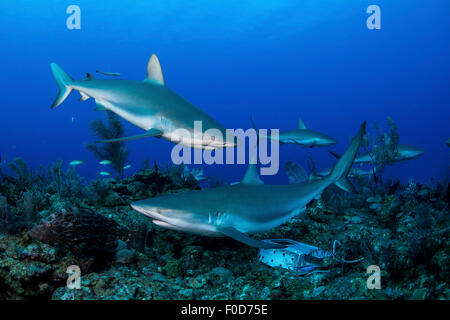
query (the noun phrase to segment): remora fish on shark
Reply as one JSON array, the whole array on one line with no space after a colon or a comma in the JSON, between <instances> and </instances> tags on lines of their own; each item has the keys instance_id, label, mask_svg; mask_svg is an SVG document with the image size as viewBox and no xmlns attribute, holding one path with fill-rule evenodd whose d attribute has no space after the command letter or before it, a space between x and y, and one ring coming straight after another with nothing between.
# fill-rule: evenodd
<instances>
[{"instance_id":1,"label":"remora fish on shark","mask_svg":"<svg viewBox=\"0 0 450 320\"><path fill-rule=\"evenodd\" d=\"M85 80L74 80L55 63L51 63L51 69L59 88L59 93L51 108L56 108L65 100L72 90L78 90L81 95L81 100L86 100L91 97L95 99L97 105L96 110L110 110L126 120L146 131L142 134L129 137L100 141L104 142L112 142L125 141L154 136L187 146L204 149L212 149L224 147L234 147L237 141L225 141L226 132L224 127L214 119L174 92L166 86L159 61L156 55L152 55L147 66L147 78L143 81L116 79L96 79L89 75ZM204 134L207 129L218 129L222 135L222 139L216 134ZM194 121L201 121L201 133L194 129Z\"/></svg>"},{"instance_id":2,"label":"remora fish on shark","mask_svg":"<svg viewBox=\"0 0 450 320\"><path fill-rule=\"evenodd\" d=\"M132 208L139 212L152 218L154 223L162 227L179 231L190 232L195 234L215 237L228 236L251 246L265 248L280 248L284 246L253 239L246 234L249 233L265 231L280 225L301 212L308 203L322 193L323 190L333 183L337 184L352 185L346 177L360 148L366 125L364 121L357 135L332 170L330 174L324 177L298 184L282 185L267 185L262 182L257 172L256 165L250 165L242 181L234 185L167 195L138 201L131 204Z\"/></svg>"},{"instance_id":3,"label":"remora fish on shark","mask_svg":"<svg viewBox=\"0 0 450 320\"><path fill-rule=\"evenodd\" d=\"M322 133L308 129L305 125L301 118L299 119L297 129L281 132L279 134L277 138L271 135L264 135L260 133L259 136L264 138L268 138L272 140L278 140L280 144L294 144L301 145L307 147L324 147L333 145L337 143L336 140ZM254 122L253 125L256 129Z\"/></svg>"},{"instance_id":4,"label":"remora fish on shark","mask_svg":"<svg viewBox=\"0 0 450 320\"><path fill-rule=\"evenodd\" d=\"M97 70L96 69L96 73L98 73L110 76L120 76L120 73L110 72L108 72Z\"/></svg>"},{"instance_id":5,"label":"remora fish on shark","mask_svg":"<svg viewBox=\"0 0 450 320\"><path fill-rule=\"evenodd\" d=\"M404 144L398 144L398 148L395 156L394 161L398 162L408 160L414 159L424 154L424 151L417 148L416 147ZM373 162L373 160L371 154L367 153L366 153L355 158L354 164L355 163L369 163ZM340 155L332 151L328 150L330 154L334 156L339 159Z\"/></svg>"}]
</instances>

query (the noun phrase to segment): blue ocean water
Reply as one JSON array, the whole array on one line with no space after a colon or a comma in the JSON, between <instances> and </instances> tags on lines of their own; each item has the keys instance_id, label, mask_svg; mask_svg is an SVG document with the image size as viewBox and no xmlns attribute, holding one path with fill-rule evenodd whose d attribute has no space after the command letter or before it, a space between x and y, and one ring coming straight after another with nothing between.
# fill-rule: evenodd
<instances>
[{"instance_id":1,"label":"blue ocean water","mask_svg":"<svg viewBox=\"0 0 450 320\"><path fill-rule=\"evenodd\" d=\"M388 175L406 180L411 177L419 181L427 181L433 177L441 180L447 173L449 154L445 141L450 137L448 122L450 111L450 22L447 18L450 7L449 1L381 1L377 0L273 1L144 1L140 2L110 1L0 1L0 33L2 70L1 85L2 107L0 113L0 155L9 159L20 157L35 167L62 159L67 167L71 160L85 160L86 164L76 168L82 176L90 178L103 169L84 145L96 139L90 134L89 121L105 118L103 113L93 111L94 101L79 102L79 94L74 93L57 109L51 110L50 106L58 90L48 65L55 61L75 79L84 79L86 72L94 73L96 69L122 73L122 78L143 79L150 54L156 53L161 62L167 85L176 92L230 128L249 128L251 114L260 128L294 129L300 116L310 128L326 133L340 141L332 149L338 152L344 151L350 138L364 120L386 126L386 117L390 116L399 127L401 142L417 146L426 152L421 158L396 164L388 170ZM160 163L169 162L172 144L162 139L129 141L133 170L139 169L142 161L147 157ZM313 157L319 169L327 167L336 162L323 148L305 149L296 146L282 146L280 162L297 161L306 167L307 156ZM221 166L204 166L205 174L225 177L229 181L239 180L245 169L245 165ZM381 7L382 30L368 30L366 26L366 8L373 3ZM69 30L66 26L66 8L73 3L81 7L81 30ZM278 175L264 178L268 182L285 184L288 180L281 169ZM129 136L143 131L123 121Z\"/></svg>"}]
</instances>

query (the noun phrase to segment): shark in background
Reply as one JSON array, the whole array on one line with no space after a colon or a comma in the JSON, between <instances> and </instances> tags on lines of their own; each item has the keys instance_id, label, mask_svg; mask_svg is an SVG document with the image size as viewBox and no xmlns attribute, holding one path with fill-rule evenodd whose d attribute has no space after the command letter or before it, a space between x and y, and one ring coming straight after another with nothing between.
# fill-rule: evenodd
<instances>
[{"instance_id":1,"label":"shark in background","mask_svg":"<svg viewBox=\"0 0 450 320\"><path fill-rule=\"evenodd\" d=\"M224 127L218 122L201 110L174 92L166 86L159 60L153 53L147 64L147 75L144 81L140 81L117 79L96 79L89 75L83 80L74 80L55 63L51 63L52 72L59 88L59 92L51 107L56 109L68 96L73 89L80 92L82 101L93 98L97 106L95 110L108 110L146 131L142 134L118 139L105 140L101 141L106 143L132 140L149 137L160 137L172 142L191 147L210 150L223 147L232 147L236 146L236 141L225 141L226 132ZM216 135L204 134L207 129L215 129L221 131L222 139ZM201 121L202 127L200 132L194 128L194 121Z\"/></svg>"},{"instance_id":2,"label":"shark in background","mask_svg":"<svg viewBox=\"0 0 450 320\"><path fill-rule=\"evenodd\" d=\"M268 248L283 248L283 245L256 240L248 236L247 233L261 232L279 226L301 212L310 201L318 196L331 184L352 185L346 177L350 171L354 160L360 148L365 131L366 123L364 122L348 148L328 175L298 184L280 185L268 185L263 183L258 174L256 164L251 164L241 182L233 185L167 195L147 199L134 202L131 205L133 209L151 218L156 225L169 229L197 234L206 236L219 237L227 236L253 247Z\"/></svg>"},{"instance_id":3,"label":"shark in background","mask_svg":"<svg viewBox=\"0 0 450 320\"><path fill-rule=\"evenodd\" d=\"M331 174L333 168L331 167L320 171L316 171L314 162L310 158L310 168L311 173L308 175L301 165L295 162L289 161L284 165L284 168L290 184L295 184L302 183L306 181L311 180L321 179ZM373 173L358 167L353 166L350 170L347 176L350 178L371 177ZM336 182L336 186L347 192L353 193L357 192L350 183L346 183Z\"/></svg>"},{"instance_id":4,"label":"shark in background","mask_svg":"<svg viewBox=\"0 0 450 320\"><path fill-rule=\"evenodd\" d=\"M293 144L300 145L306 147L325 147L337 144L337 141L327 135L307 128L302 120L303 119L299 119L297 129L281 132L279 133L278 137L273 136L269 135L264 135L259 132L259 138L267 138L273 141L278 140L280 144ZM257 129L252 119L251 120L254 128Z\"/></svg>"},{"instance_id":5,"label":"shark in background","mask_svg":"<svg viewBox=\"0 0 450 320\"><path fill-rule=\"evenodd\" d=\"M398 162L403 161L414 159L424 154L424 151L416 147L404 144L398 144L397 151L395 155L394 161ZM374 159L372 159L372 155L370 153L366 153L356 157L354 163L373 163ZM328 150L330 154L334 156L339 159L340 155L332 151Z\"/></svg>"},{"instance_id":6,"label":"shark in background","mask_svg":"<svg viewBox=\"0 0 450 320\"><path fill-rule=\"evenodd\" d=\"M369 176L373 173L371 171L356 167L353 167L350 171L348 175L350 177L354 177ZM328 175L331 173L332 168L327 168L327 169L314 173L312 173L310 178L313 179L327 176Z\"/></svg>"}]
</instances>

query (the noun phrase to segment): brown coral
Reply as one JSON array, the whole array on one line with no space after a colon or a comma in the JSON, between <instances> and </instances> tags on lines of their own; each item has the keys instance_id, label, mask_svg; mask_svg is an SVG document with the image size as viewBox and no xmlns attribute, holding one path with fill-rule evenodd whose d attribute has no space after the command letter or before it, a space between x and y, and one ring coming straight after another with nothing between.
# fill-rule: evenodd
<instances>
[{"instance_id":1,"label":"brown coral","mask_svg":"<svg viewBox=\"0 0 450 320\"><path fill-rule=\"evenodd\" d=\"M68 211L64 211L52 215L31 230L31 236L38 240L52 245L58 248L67 249L78 255L88 255L92 254L113 252L117 246L117 242L119 231L119 225L114 221L92 211L85 209L81 210L74 208Z\"/></svg>"}]
</instances>

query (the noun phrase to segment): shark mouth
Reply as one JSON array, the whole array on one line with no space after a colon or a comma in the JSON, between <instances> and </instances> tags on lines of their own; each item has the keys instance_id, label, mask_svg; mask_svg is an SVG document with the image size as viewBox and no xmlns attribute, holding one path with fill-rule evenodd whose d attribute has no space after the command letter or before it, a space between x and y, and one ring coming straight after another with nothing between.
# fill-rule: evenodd
<instances>
[{"instance_id":1,"label":"shark mouth","mask_svg":"<svg viewBox=\"0 0 450 320\"><path fill-rule=\"evenodd\" d=\"M178 226L175 224L177 220L178 219L169 218L160 213L163 209L151 207L149 208L145 208L138 205L134 203L133 203L131 204L130 204L133 209L151 218L153 223L159 226L170 229L181 231L185 231L186 230L182 226Z\"/></svg>"},{"instance_id":2,"label":"shark mouth","mask_svg":"<svg viewBox=\"0 0 450 320\"><path fill-rule=\"evenodd\" d=\"M163 221L154 219L154 220L151 221L156 225L164 228L173 230L178 231L186 231L183 228L173 225Z\"/></svg>"}]
</instances>

